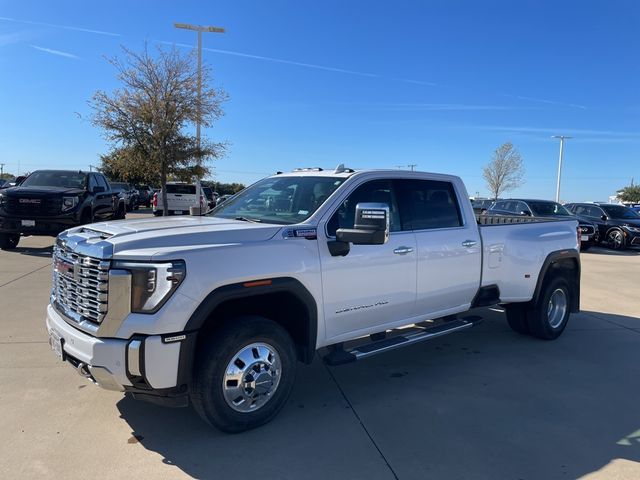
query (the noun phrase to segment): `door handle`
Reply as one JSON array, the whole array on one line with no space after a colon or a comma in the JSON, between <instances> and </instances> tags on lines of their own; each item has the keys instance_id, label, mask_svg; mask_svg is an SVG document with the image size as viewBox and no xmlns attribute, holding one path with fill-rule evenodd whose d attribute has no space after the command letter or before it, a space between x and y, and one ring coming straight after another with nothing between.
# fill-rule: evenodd
<instances>
[{"instance_id":1,"label":"door handle","mask_svg":"<svg viewBox=\"0 0 640 480\"><path fill-rule=\"evenodd\" d=\"M393 250L393 253L395 254L404 255L413 252L413 248L411 247L402 246Z\"/></svg>"},{"instance_id":2,"label":"door handle","mask_svg":"<svg viewBox=\"0 0 640 480\"><path fill-rule=\"evenodd\" d=\"M462 242L462 246L469 248L475 246L477 243L477 241L471 240L464 240L466 241Z\"/></svg>"}]
</instances>

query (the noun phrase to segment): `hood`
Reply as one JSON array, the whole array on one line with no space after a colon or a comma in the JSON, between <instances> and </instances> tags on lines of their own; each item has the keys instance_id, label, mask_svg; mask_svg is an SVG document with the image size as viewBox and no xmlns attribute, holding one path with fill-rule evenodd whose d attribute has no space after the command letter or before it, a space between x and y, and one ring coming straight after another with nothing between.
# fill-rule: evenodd
<instances>
[{"instance_id":1,"label":"hood","mask_svg":"<svg viewBox=\"0 0 640 480\"><path fill-rule=\"evenodd\" d=\"M135 220L124 220L96 223L68 230L59 236L61 240L66 240L71 247L83 254L101 258L107 258L113 255L135 258L152 258L169 257L176 258L180 251L205 248L221 245L266 241L272 238L283 227L278 225L260 224L214 217L186 216L173 216L169 217L147 218Z\"/></svg>"},{"instance_id":2,"label":"hood","mask_svg":"<svg viewBox=\"0 0 640 480\"><path fill-rule=\"evenodd\" d=\"M40 198L55 195L53 196L70 195L79 195L84 193L83 189L60 187L41 187L19 186L3 189L2 193L6 195L13 196L27 197Z\"/></svg>"}]
</instances>

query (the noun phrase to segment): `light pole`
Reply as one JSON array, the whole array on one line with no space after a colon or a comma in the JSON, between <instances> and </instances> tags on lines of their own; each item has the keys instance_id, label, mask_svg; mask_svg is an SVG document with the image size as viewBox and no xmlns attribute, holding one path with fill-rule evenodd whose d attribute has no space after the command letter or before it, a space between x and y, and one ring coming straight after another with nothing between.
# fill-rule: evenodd
<instances>
[{"instance_id":1,"label":"light pole","mask_svg":"<svg viewBox=\"0 0 640 480\"><path fill-rule=\"evenodd\" d=\"M551 138L556 138L560 140L560 145L559 158L557 178L556 197L555 199L558 203L560 200L560 196L561 176L563 157L563 152L564 140L573 138L574 137L559 135L555 135Z\"/></svg>"},{"instance_id":2,"label":"light pole","mask_svg":"<svg viewBox=\"0 0 640 480\"><path fill-rule=\"evenodd\" d=\"M202 32L220 33L224 33L225 29L221 27L196 25L180 23L174 23L175 28L197 31L198 53L198 68L197 91L198 98L197 113L196 132L197 148L199 153L201 143L200 139L201 137L200 116L201 114L200 109L202 82Z\"/></svg>"}]
</instances>

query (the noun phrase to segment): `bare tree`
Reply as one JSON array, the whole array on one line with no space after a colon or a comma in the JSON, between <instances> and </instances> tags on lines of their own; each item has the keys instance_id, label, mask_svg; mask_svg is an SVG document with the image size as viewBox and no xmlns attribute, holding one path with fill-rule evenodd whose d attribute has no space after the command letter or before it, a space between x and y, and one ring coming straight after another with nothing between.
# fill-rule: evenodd
<instances>
[{"instance_id":1,"label":"bare tree","mask_svg":"<svg viewBox=\"0 0 640 480\"><path fill-rule=\"evenodd\" d=\"M524 183L524 176L525 172L521 155L511 142L506 142L493 152L492 161L483 168L483 177L493 198L497 199L503 192L515 189Z\"/></svg>"},{"instance_id":2,"label":"bare tree","mask_svg":"<svg viewBox=\"0 0 640 480\"><path fill-rule=\"evenodd\" d=\"M156 57L151 56L146 45L142 53L136 53L123 47L124 59L113 58L108 60L116 69L118 79L123 86L110 94L97 90L89 104L94 109L93 124L103 129L105 138L112 144L111 156L125 162L138 162L137 168L157 170L162 187L163 211L167 215L166 181L169 173L180 177L189 171L197 175L206 172L205 162L222 155L225 145L204 140L199 149L194 138L184 131L187 126L198 121L205 127L211 126L214 121L223 115L221 105L227 98L224 92L211 86L211 69L203 65L201 97L197 91L197 67L193 55L181 55L176 48L166 49L158 47Z\"/></svg>"}]
</instances>

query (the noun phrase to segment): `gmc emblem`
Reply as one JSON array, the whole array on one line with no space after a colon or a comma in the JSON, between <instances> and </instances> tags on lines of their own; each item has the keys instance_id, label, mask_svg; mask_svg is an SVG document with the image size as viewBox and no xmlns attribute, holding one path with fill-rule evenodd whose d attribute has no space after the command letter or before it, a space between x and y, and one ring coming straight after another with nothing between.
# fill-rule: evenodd
<instances>
[{"instance_id":1,"label":"gmc emblem","mask_svg":"<svg viewBox=\"0 0 640 480\"><path fill-rule=\"evenodd\" d=\"M26 204L40 204L42 200L38 199L34 199L20 198L19 201L19 203Z\"/></svg>"}]
</instances>

